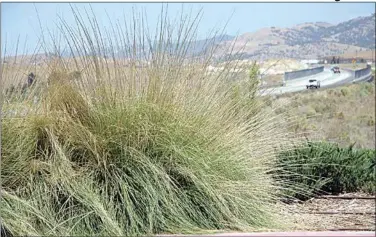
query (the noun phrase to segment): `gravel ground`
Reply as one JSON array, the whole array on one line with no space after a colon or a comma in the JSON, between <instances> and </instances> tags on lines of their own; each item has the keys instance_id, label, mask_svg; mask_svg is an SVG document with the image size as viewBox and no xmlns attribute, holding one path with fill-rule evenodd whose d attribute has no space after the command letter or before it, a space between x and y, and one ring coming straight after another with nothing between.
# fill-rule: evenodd
<instances>
[{"instance_id":1,"label":"gravel ground","mask_svg":"<svg viewBox=\"0 0 376 237\"><path fill-rule=\"evenodd\" d=\"M295 230L315 231L354 230L366 230L375 231L375 199L323 199L315 198L303 203L297 203L289 205L287 209L283 209L282 214L286 218L290 219L295 225ZM362 193L353 193L340 195L338 197L344 197L355 196L359 197L370 196Z\"/></svg>"},{"instance_id":2,"label":"gravel ground","mask_svg":"<svg viewBox=\"0 0 376 237\"><path fill-rule=\"evenodd\" d=\"M335 196L337 198L314 198L308 201L300 203L295 203L287 205L281 205L279 209L282 215L280 221L288 223L294 223L281 229L269 229L265 230L257 229L248 233L225 231L214 231L207 233L192 235L179 235L161 234L156 236L163 237L185 237L198 236L205 237L214 236L212 237L227 236L247 237L256 236L332 236L360 236L375 237L375 199L341 199L338 197L370 197L370 194L358 193L348 193ZM356 212L358 214L316 214L320 212L352 213Z\"/></svg>"}]
</instances>

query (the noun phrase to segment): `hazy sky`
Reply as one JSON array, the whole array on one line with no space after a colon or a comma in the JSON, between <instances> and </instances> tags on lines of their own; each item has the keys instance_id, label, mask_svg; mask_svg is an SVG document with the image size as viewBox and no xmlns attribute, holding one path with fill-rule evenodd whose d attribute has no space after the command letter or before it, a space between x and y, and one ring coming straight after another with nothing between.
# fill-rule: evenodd
<instances>
[{"instance_id":1,"label":"hazy sky","mask_svg":"<svg viewBox=\"0 0 376 237\"><path fill-rule=\"evenodd\" d=\"M198 30L199 38L204 38L209 30L217 26L222 26L233 13L233 15L226 29L226 34L235 35L254 31L261 28L273 26L278 27L289 27L300 23L322 21L332 23L336 23L360 16L367 16L375 12L375 3L336 3L331 3L183 3L168 3L168 13L173 17L181 11L184 4L184 13L191 9L195 12L202 8L203 12L203 17ZM17 41L19 35L22 47L27 38L26 46L28 49L35 48L38 38L41 34L40 25L36 13L38 11L42 27L55 31L58 19L58 15L62 16L69 24L75 24L71 11L69 3L1 3L1 44L3 48L6 37L7 43L7 50L10 51ZM105 11L111 16L111 19L123 19L123 13L127 18L132 14L132 7L146 10L149 23L154 25L160 13L162 3L90 3L96 16L98 21L104 26L109 26L109 21ZM81 9L89 9L89 3L74 3L72 5Z\"/></svg>"}]
</instances>

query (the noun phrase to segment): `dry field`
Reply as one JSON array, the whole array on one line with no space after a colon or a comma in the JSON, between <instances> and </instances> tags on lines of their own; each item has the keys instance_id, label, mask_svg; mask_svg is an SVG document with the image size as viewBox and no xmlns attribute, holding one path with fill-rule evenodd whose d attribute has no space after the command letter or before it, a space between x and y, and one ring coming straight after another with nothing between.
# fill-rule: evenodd
<instances>
[{"instance_id":1,"label":"dry field","mask_svg":"<svg viewBox=\"0 0 376 237\"><path fill-rule=\"evenodd\" d=\"M369 50L365 51L355 52L350 52L339 56L342 58L352 58L356 57L365 59L366 60L370 60L375 59L375 55L376 51L374 50Z\"/></svg>"},{"instance_id":2,"label":"dry field","mask_svg":"<svg viewBox=\"0 0 376 237\"><path fill-rule=\"evenodd\" d=\"M341 68L349 69L353 70L365 68L367 67L367 64L365 63L358 63L354 64L339 64L338 66Z\"/></svg>"},{"instance_id":3,"label":"dry field","mask_svg":"<svg viewBox=\"0 0 376 237\"><path fill-rule=\"evenodd\" d=\"M261 86L264 88L273 87L277 87L282 86L282 83L284 75L283 74L280 74L276 75L266 75L262 77L262 82L266 83Z\"/></svg>"},{"instance_id":4,"label":"dry field","mask_svg":"<svg viewBox=\"0 0 376 237\"><path fill-rule=\"evenodd\" d=\"M270 104L272 108L276 108L275 112L280 113L285 112L297 118L298 124L290 128L292 132L303 133L308 137L315 140L324 140L338 143L342 146L347 146L355 142L355 147L362 148L374 148L375 140L375 83L364 82L364 83L349 85L332 89L313 91L306 93L285 95L278 98ZM283 104L282 108L277 104Z\"/></svg>"}]
</instances>

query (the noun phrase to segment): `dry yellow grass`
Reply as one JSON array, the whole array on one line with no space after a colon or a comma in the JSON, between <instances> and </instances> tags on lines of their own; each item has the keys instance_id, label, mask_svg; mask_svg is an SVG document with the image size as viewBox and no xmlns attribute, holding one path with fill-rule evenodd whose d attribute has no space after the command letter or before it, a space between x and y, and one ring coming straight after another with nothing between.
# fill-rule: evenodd
<instances>
[{"instance_id":1,"label":"dry yellow grass","mask_svg":"<svg viewBox=\"0 0 376 237\"><path fill-rule=\"evenodd\" d=\"M375 59L375 55L376 51L374 50L366 50L368 51L353 52L344 54L339 56L341 58L362 58L366 60L370 60Z\"/></svg>"},{"instance_id":2,"label":"dry yellow grass","mask_svg":"<svg viewBox=\"0 0 376 237\"><path fill-rule=\"evenodd\" d=\"M271 107L278 106L275 113L287 113L298 118L298 123L289 128L295 132L303 133L309 138L315 140L325 140L338 143L342 146L347 146L353 143L356 143L355 147L362 148L374 148L375 140L375 87L374 83L363 82L365 83L349 85L337 88L310 92L309 93L295 94L280 97L272 103Z\"/></svg>"},{"instance_id":3,"label":"dry yellow grass","mask_svg":"<svg viewBox=\"0 0 376 237\"><path fill-rule=\"evenodd\" d=\"M262 87L273 87L282 86L283 76L284 78L283 74L279 74L277 75L266 75L262 77L262 82L264 82L267 84L262 84Z\"/></svg>"},{"instance_id":4,"label":"dry yellow grass","mask_svg":"<svg viewBox=\"0 0 376 237\"><path fill-rule=\"evenodd\" d=\"M351 64L339 64L338 66L341 68L349 69L353 70L365 68L367 67L367 64L365 63L359 63L353 64L349 63Z\"/></svg>"},{"instance_id":5,"label":"dry yellow grass","mask_svg":"<svg viewBox=\"0 0 376 237\"><path fill-rule=\"evenodd\" d=\"M62 33L70 45L76 45L83 56L90 52L93 56L51 60L34 69L27 64L10 62L2 72L8 86L26 82L27 75L32 69L36 75L36 83L20 93L7 94L3 107L1 164L2 194L4 201L0 207L2 223L13 235L122 236L150 235L160 233L197 233L214 230L247 230L251 228L269 228L283 225L275 214L275 204L282 193L282 180L276 179L270 171L278 169L276 161L279 150L293 148L297 137L279 125L290 123L284 116L273 116L254 96L257 90L257 67L252 67L246 81L238 85L239 90L235 92L229 83L235 68L229 67L214 75L207 75L207 68L213 61L212 53L188 60L186 48L195 37L199 15L192 20L182 15L181 23L165 21L162 13L157 33L154 37L149 35L145 25L135 18L128 22L132 27L121 28L105 40L98 36L103 29L99 27L95 16L87 15L90 26L85 25L80 13L73 9L78 29L72 29L62 22ZM128 46L126 54L131 61L99 58L105 45L116 44L111 39L118 39ZM151 64L141 68L135 52L141 52ZM172 39L179 39L172 59L166 52L172 45ZM159 38L159 44L150 57L147 51L154 46L151 41Z\"/></svg>"}]
</instances>

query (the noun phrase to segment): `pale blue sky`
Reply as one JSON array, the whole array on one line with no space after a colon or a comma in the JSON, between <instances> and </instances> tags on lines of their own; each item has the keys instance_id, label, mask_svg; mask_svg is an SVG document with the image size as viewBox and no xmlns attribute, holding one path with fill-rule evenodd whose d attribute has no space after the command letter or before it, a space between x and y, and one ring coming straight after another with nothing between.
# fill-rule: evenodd
<instances>
[{"instance_id":1,"label":"pale blue sky","mask_svg":"<svg viewBox=\"0 0 376 237\"><path fill-rule=\"evenodd\" d=\"M217 26L223 26L227 19L234 13L226 29L226 34L235 35L254 31L261 28L273 26L278 27L289 27L299 23L322 21L330 23L336 23L360 16L367 16L375 12L375 3L337 3L335 2L331 3L184 3L184 10L192 9L194 13L203 8L203 17L199 29L199 38L204 38L209 30ZM14 45L20 35L20 44L22 48L27 38L27 49L33 49L37 43L38 39L41 33L35 7L38 10L42 26L56 31L56 24L58 14L62 16L70 25L74 23L70 8L69 3L34 3L11 3L1 3L1 44L3 47L6 37L7 41L7 50L12 51L10 46ZM109 24L105 9L113 19L123 19L123 12L128 16L132 13L132 7L146 10L150 24L155 24L161 8L161 3L90 3L98 20L105 26ZM182 3L168 3L169 15L174 16L181 11ZM86 8L89 9L89 3L72 3L80 9Z\"/></svg>"}]
</instances>

